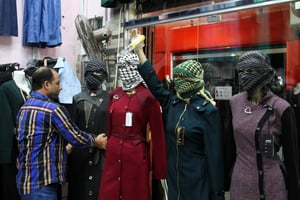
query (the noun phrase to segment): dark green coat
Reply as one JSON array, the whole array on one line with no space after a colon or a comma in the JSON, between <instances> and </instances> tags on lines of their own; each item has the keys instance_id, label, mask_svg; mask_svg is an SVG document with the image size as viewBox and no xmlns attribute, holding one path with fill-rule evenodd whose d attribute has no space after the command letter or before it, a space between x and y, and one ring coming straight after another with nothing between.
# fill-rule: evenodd
<instances>
[{"instance_id":1,"label":"dark green coat","mask_svg":"<svg viewBox=\"0 0 300 200\"><path fill-rule=\"evenodd\" d=\"M167 170L168 198L171 200L220 200L224 199L223 190L223 162L222 143L219 113L217 108L200 96L196 95L191 98L189 104L186 104L175 96L171 96L169 91L165 89L156 74L150 62L146 61L142 66L139 66L139 71L149 87L153 94L159 101L166 116L165 130L167 149ZM175 131L181 126L185 131L181 131L181 142L177 137L179 131Z\"/></svg>"},{"instance_id":2,"label":"dark green coat","mask_svg":"<svg viewBox=\"0 0 300 200\"><path fill-rule=\"evenodd\" d=\"M4 83L0 86L0 164L7 163L5 164L12 163L16 162L17 149L15 136L14 129L16 125L16 117L20 107L24 104L25 100L25 96L23 97L20 90L17 86L13 80L11 80Z\"/></svg>"}]
</instances>

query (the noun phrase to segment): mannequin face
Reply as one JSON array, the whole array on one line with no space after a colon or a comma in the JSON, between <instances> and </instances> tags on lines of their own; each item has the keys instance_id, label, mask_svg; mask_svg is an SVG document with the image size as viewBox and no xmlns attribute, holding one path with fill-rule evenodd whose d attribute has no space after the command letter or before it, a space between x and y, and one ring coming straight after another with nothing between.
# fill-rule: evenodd
<instances>
[{"instance_id":1,"label":"mannequin face","mask_svg":"<svg viewBox=\"0 0 300 200\"><path fill-rule=\"evenodd\" d=\"M106 75L102 72L101 71L97 72L96 71L94 72L90 72L86 74L86 84L88 89L92 91L97 91L100 87L103 82L106 78Z\"/></svg>"}]
</instances>

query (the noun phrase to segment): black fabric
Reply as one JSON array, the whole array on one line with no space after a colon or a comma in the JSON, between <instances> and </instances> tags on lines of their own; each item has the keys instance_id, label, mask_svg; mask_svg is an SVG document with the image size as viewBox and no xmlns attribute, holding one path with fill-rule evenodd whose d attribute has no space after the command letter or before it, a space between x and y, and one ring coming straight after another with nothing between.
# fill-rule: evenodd
<instances>
[{"instance_id":1,"label":"black fabric","mask_svg":"<svg viewBox=\"0 0 300 200\"><path fill-rule=\"evenodd\" d=\"M69 200L98 200L98 192L102 173L105 151L95 148L84 149L73 146L72 151L68 158L68 197ZM70 110L71 116L74 121L78 126L82 130L95 135L102 133L106 133L107 127L107 113L109 96L108 92L98 90L96 96L90 96L90 91L84 91L74 96L72 106Z\"/></svg>"},{"instance_id":2,"label":"black fabric","mask_svg":"<svg viewBox=\"0 0 300 200\"><path fill-rule=\"evenodd\" d=\"M87 87L89 90L96 91L98 90L100 85L102 84L105 79L106 81L108 74L107 76L106 66L105 62L98 60L90 60L92 61L88 61L85 68L85 79Z\"/></svg>"},{"instance_id":3,"label":"black fabric","mask_svg":"<svg viewBox=\"0 0 300 200\"><path fill-rule=\"evenodd\" d=\"M259 122L255 132L255 140L256 156L258 175L258 183L260 195L260 200L264 200L265 199L264 190L264 176L262 156L262 151L259 146L259 138L261 129L268 118L273 113L273 109L270 106L266 105L263 107L267 109L267 110Z\"/></svg>"},{"instance_id":4,"label":"black fabric","mask_svg":"<svg viewBox=\"0 0 300 200\"><path fill-rule=\"evenodd\" d=\"M104 7L108 8L112 8L116 7L117 3L117 0L101 0L101 6Z\"/></svg>"},{"instance_id":5,"label":"black fabric","mask_svg":"<svg viewBox=\"0 0 300 200\"><path fill-rule=\"evenodd\" d=\"M296 94L294 94L294 88L292 88L287 91L287 101L290 103L295 115L295 119L297 123L297 131L298 149L298 154L300 151L300 118L300 93ZM299 160L298 164L299 170L299 174L300 172L300 159L297 160Z\"/></svg>"},{"instance_id":6,"label":"black fabric","mask_svg":"<svg viewBox=\"0 0 300 200\"><path fill-rule=\"evenodd\" d=\"M10 164L0 164L0 199L3 200L19 200L21 199L18 194L16 184L16 179L15 179L17 172L16 164L14 163Z\"/></svg>"},{"instance_id":7,"label":"black fabric","mask_svg":"<svg viewBox=\"0 0 300 200\"><path fill-rule=\"evenodd\" d=\"M284 162L286 168L287 176L287 180L286 184L289 189L288 194L288 199L291 200L296 200L300 199L299 186L298 182L297 177L300 177L296 174L290 174L287 172L298 172L299 166L298 168L299 158L298 145L297 132L296 128L294 125L300 122L296 122L294 113L292 108L288 107L283 113L282 118L281 116L282 122L282 127L283 133L281 137L282 144L283 148L283 152Z\"/></svg>"},{"instance_id":8,"label":"black fabric","mask_svg":"<svg viewBox=\"0 0 300 200\"><path fill-rule=\"evenodd\" d=\"M154 179L152 179L152 200L164 200L164 191L160 180Z\"/></svg>"},{"instance_id":9,"label":"black fabric","mask_svg":"<svg viewBox=\"0 0 300 200\"><path fill-rule=\"evenodd\" d=\"M101 0L101 5L102 7L113 8L117 7L118 3L118 2L122 4L127 3L133 2L133 0Z\"/></svg>"},{"instance_id":10,"label":"black fabric","mask_svg":"<svg viewBox=\"0 0 300 200\"><path fill-rule=\"evenodd\" d=\"M0 70L0 85L5 82L6 82L10 80L12 80L12 72L1 72Z\"/></svg>"},{"instance_id":11,"label":"black fabric","mask_svg":"<svg viewBox=\"0 0 300 200\"><path fill-rule=\"evenodd\" d=\"M233 168L236 158L236 145L234 139L232 121L232 114L231 110L230 103L229 101L216 101L216 106L219 108L220 112L220 116L222 120L222 135L223 139L224 165L224 185L225 191L229 191L231 182L231 177Z\"/></svg>"}]
</instances>

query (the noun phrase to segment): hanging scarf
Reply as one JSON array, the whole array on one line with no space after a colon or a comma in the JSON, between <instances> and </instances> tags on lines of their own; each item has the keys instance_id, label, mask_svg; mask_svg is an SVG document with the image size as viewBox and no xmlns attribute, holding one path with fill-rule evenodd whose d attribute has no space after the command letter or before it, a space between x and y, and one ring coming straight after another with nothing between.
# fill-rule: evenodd
<instances>
[{"instance_id":1,"label":"hanging scarf","mask_svg":"<svg viewBox=\"0 0 300 200\"><path fill-rule=\"evenodd\" d=\"M237 66L239 73L239 81L241 89L242 90L247 91L248 95L248 99L251 99L256 93L260 91L265 95L270 89L270 84L275 76L275 72L271 65L270 60L270 59L264 52L258 51L251 51L244 53L240 58Z\"/></svg>"},{"instance_id":2,"label":"hanging scarf","mask_svg":"<svg viewBox=\"0 0 300 200\"><path fill-rule=\"evenodd\" d=\"M176 93L178 97L179 98L187 102L188 102L192 95L197 94L203 97L214 105L215 105L215 103L212 97L208 91L204 88L205 83L203 79L204 71L200 63L194 60L188 60L176 66L173 71L175 87Z\"/></svg>"},{"instance_id":3,"label":"hanging scarf","mask_svg":"<svg viewBox=\"0 0 300 200\"><path fill-rule=\"evenodd\" d=\"M103 81L107 79L107 75L106 66L105 62L98 60L90 60L92 61L88 61L85 68L85 78L86 84L88 89L92 91L96 91L100 88L99 87L103 82Z\"/></svg>"},{"instance_id":4,"label":"hanging scarf","mask_svg":"<svg viewBox=\"0 0 300 200\"><path fill-rule=\"evenodd\" d=\"M140 63L140 62L137 55L134 53L129 53L127 54L122 54L118 55L117 60L117 65L119 70L120 76L121 81L122 79L122 89L126 91L134 89L137 86L141 83L143 83L146 88L147 86L143 79L140 75L137 69L137 67Z\"/></svg>"}]
</instances>

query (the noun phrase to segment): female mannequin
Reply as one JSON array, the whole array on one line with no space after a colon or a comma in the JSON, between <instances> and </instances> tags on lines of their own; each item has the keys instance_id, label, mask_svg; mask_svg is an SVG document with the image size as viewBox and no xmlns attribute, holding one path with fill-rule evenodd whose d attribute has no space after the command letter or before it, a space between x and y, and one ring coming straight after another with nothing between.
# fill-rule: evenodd
<instances>
[{"instance_id":1,"label":"female mannequin","mask_svg":"<svg viewBox=\"0 0 300 200\"><path fill-rule=\"evenodd\" d=\"M106 151L106 155L98 200L120 200L118 199L129 200L138 199L147 200L151 200L150 182L151 184L150 172L152 171L154 179L164 179L166 175L165 151L163 129L162 118L159 104L151 94L137 70L137 66L139 63L137 55L131 53L127 55L120 55L118 58L118 67L123 86L115 89L110 93L108 116L108 141ZM149 123L151 133L152 148L150 147L146 131ZM151 156L153 161L151 162Z\"/></svg>"},{"instance_id":2,"label":"female mannequin","mask_svg":"<svg viewBox=\"0 0 300 200\"><path fill-rule=\"evenodd\" d=\"M241 56L237 65L239 73L239 81L242 91L232 97L230 101L232 116L232 120L234 143L236 147L236 158L233 169L231 178L230 199L234 200L236 199L251 200L255 199L292 200L300 199L300 194L298 182L298 146L295 117L292 109L289 103L272 92L271 87L275 72L271 65L270 59L264 52L258 51L249 51ZM283 161L277 153L281 147L283 154Z\"/></svg>"},{"instance_id":3,"label":"female mannequin","mask_svg":"<svg viewBox=\"0 0 300 200\"><path fill-rule=\"evenodd\" d=\"M96 60L92 60L87 62L85 69L85 79L88 90L80 93L73 97L72 114L71 114L74 121L80 129L97 135L101 133L103 135L103 139L106 140L105 134L107 127L107 116L108 100L109 94L105 91L102 90L101 86L107 78L106 64L102 61ZM68 144L67 149L72 152L69 157L69 181L68 200L96 200L98 196L98 192L102 171L104 159L104 150L94 148L84 149L72 147L71 151Z\"/></svg>"}]
</instances>

